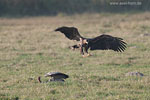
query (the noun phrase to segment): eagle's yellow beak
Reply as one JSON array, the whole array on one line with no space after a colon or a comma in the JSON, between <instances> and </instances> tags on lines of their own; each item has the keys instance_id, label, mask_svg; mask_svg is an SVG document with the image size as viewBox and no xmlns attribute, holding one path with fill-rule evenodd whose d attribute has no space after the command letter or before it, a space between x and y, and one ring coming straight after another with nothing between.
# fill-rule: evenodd
<instances>
[{"instance_id":1,"label":"eagle's yellow beak","mask_svg":"<svg viewBox=\"0 0 150 100\"><path fill-rule=\"evenodd\" d=\"M84 44L88 44L87 40L85 38L83 41Z\"/></svg>"}]
</instances>

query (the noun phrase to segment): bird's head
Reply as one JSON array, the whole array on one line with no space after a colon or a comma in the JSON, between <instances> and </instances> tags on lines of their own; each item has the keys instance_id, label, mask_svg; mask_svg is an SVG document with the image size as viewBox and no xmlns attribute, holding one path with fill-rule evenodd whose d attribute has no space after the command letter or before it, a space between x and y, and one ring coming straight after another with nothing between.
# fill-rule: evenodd
<instances>
[{"instance_id":1,"label":"bird's head","mask_svg":"<svg viewBox=\"0 0 150 100\"><path fill-rule=\"evenodd\" d=\"M80 41L81 45L88 45L88 40L83 38L80 38Z\"/></svg>"},{"instance_id":2,"label":"bird's head","mask_svg":"<svg viewBox=\"0 0 150 100\"><path fill-rule=\"evenodd\" d=\"M87 44L86 45L88 44L88 40L87 39L83 39L83 44Z\"/></svg>"}]
</instances>

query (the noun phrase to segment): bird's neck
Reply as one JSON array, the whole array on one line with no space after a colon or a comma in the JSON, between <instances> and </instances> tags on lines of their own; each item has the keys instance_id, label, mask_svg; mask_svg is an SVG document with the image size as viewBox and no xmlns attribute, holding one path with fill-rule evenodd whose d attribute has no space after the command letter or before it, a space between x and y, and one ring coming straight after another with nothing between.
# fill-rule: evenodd
<instances>
[{"instance_id":1,"label":"bird's neck","mask_svg":"<svg viewBox=\"0 0 150 100\"><path fill-rule=\"evenodd\" d=\"M85 38L80 38L80 41L81 45L86 44L87 44L87 39Z\"/></svg>"}]
</instances>

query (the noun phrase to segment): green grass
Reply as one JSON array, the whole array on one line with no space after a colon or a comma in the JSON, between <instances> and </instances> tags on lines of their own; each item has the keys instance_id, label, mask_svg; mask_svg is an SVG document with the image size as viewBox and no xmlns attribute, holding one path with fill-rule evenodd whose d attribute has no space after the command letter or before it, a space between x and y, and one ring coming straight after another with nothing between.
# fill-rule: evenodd
<instances>
[{"instance_id":1,"label":"green grass","mask_svg":"<svg viewBox=\"0 0 150 100\"><path fill-rule=\"evenodd\" d=\"M150 44L149 36L141 35L145 33L150 33L150 28L149 30L150 23L149 19L150 13L146 13L134 14L108 14L100 14L88 15L88 14L69 16L43 17L39 17L14 19L0 18L0 87L0 100L149 100L150 96L150 77L149 79L150 71L150 49L149 42ZM87 58L82 58L78 50L72 51L68 49L68 46L75 44L76 42L68 40L65 36L60 33L52 31L60 26L65 26L74 26L78 28L82 36L89 37L94 37L98 35L103 33L123 38L128 44L128 47L126 51L122 53L117 53L113 51L93 51L89 52L93 55ZM59 82L43 83L41 84L37 82L37 77L41 75L42 81L46 81L49 79L44 77L44 74L48 72L52 72L55 71L59 71L67 74L71 77L63 83ZM141 72L146 76L142 77L130 77L125 76L126 73L131 71L137 71Z\"/></svg>"}]
</instances>

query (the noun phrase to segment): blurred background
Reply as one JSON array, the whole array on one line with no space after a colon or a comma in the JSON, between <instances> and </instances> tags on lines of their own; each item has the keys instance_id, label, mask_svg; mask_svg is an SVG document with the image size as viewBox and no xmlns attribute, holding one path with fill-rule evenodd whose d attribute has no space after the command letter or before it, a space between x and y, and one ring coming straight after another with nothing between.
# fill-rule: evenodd
<instances>
[{"instance_id":1,"label":"blurred background","mask_svg":"<svg viewBox=\"0 0 150 100\"><path fill-rule=\"evenodd\" d=\"M70 15L75 14L88 13L92 13L109 12L117 13L128 12L137 12L150 11L150 0L0 0L0 16L29 16L50 15L52 16L60 14Z\"/></svg>"}]
</instances>

